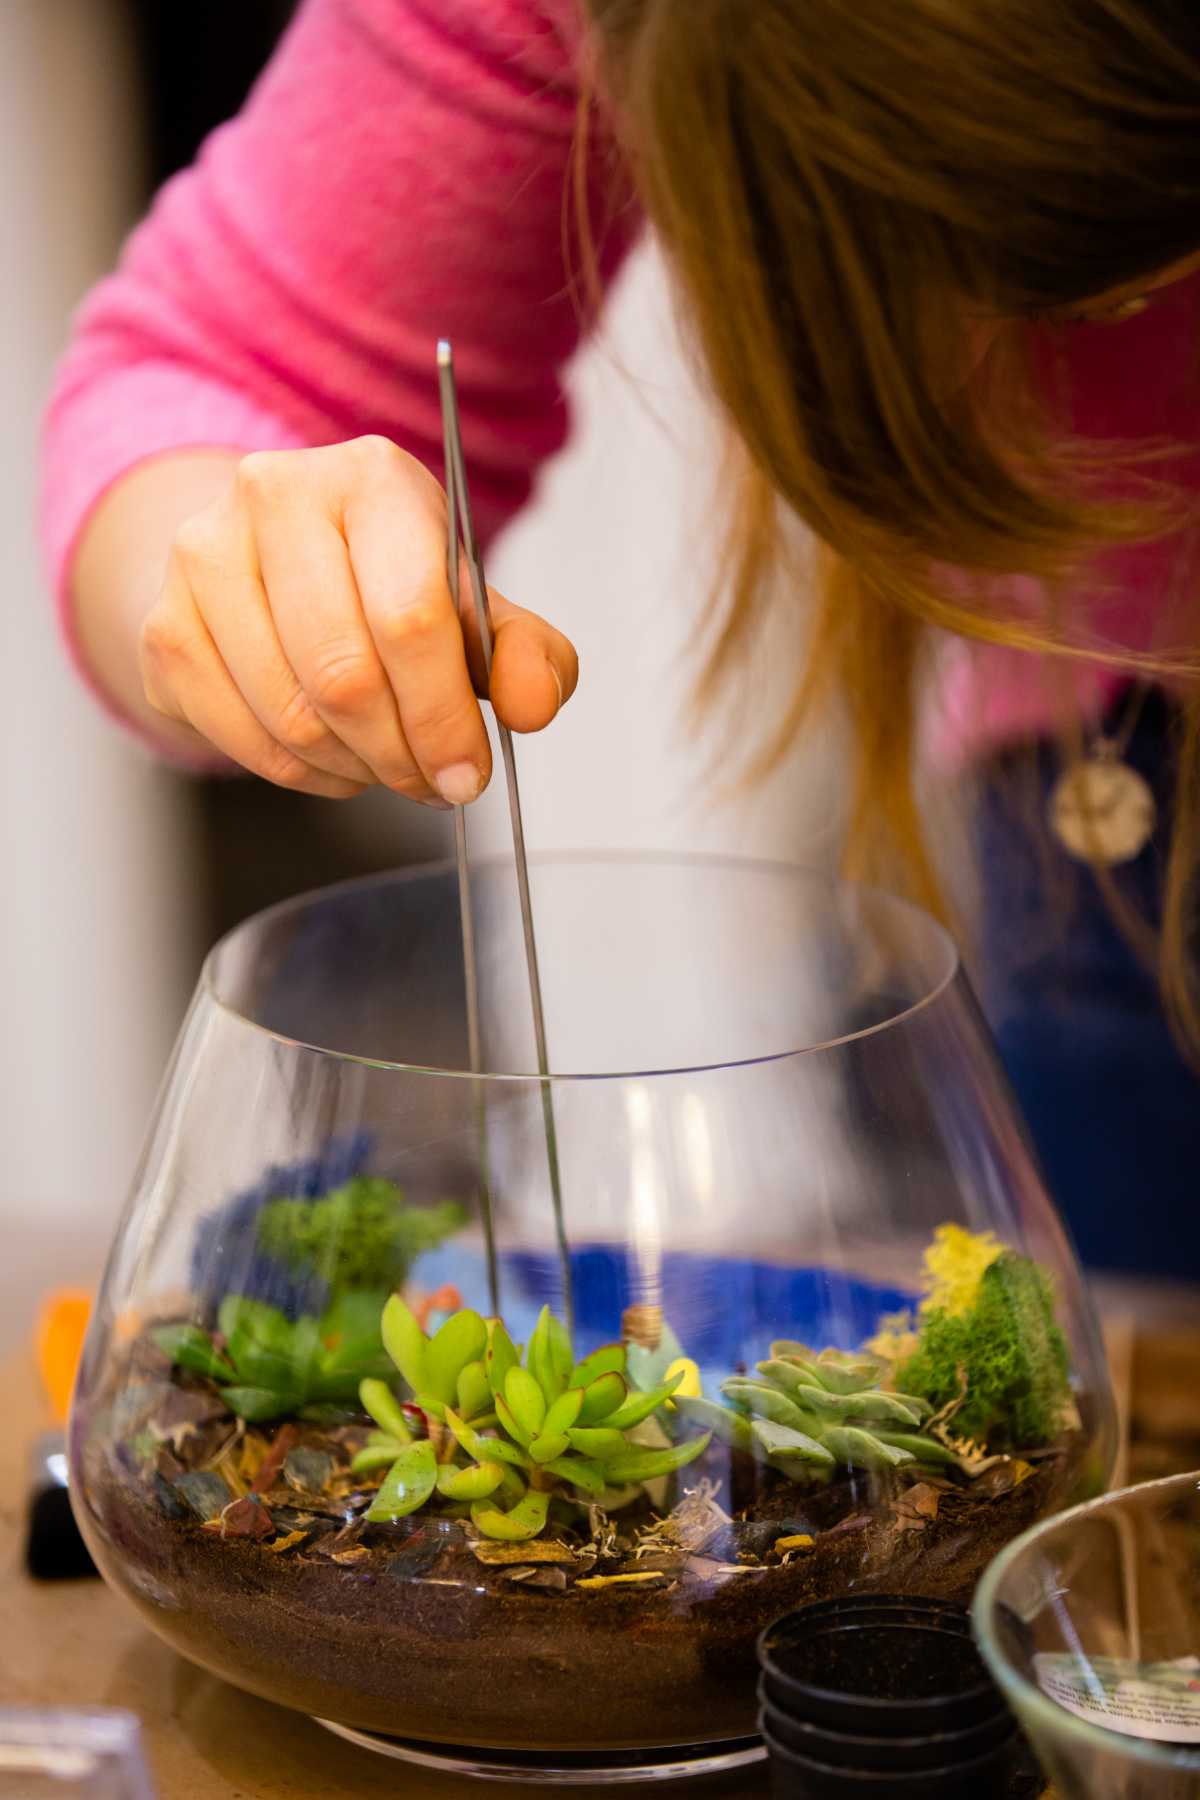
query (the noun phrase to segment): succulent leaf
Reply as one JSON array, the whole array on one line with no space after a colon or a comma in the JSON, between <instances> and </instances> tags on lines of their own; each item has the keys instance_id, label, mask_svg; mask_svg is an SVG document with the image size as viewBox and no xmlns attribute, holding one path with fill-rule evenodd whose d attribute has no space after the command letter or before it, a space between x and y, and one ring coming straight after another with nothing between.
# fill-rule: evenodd
<instances>
[{"instance_id":1,"label":"succulent leaf","mask_svg":"<svg viewBox=\"0 0 1200 1800\"><path fill-rule=\"evenodd\" d=\"M471 1517L477 1528L484 1536L501 1541L524 1541L537 1535L545 1525L549 1503L549 1494L530 1490L520 1502L506 1513L484 1501L475 1503L471 1508Z\"/></svg>"},{"instance_id":2,"label":"succulent leaf","mask_svg":"<svg viewBox=\"0 0 1200 1800\"><path fill-rule=\"evenodd\" d=\"M216 1380L236 1381L237 1371L217 1348L209 1334L195 1324L183 1323L156 1328L151 1335L154 1343L171 1359L172 1363L193 1373Z\"/></svg>"},{"instance_id":3,"label":"succulent leaf","mask_svg":"<svg viewBox=\"0 0 1200 1800\"><path fill-rule=\"evenodd\" d=\"M927 1464L962 1467L961 1458L931 1436L914 1433L895 1432L887 1429L877 1429L871 1433L880 1443L909 1452L916 1461Z\"/></svg>"},{"instance_id":4,"label":"succulent leaf","mask_svg":"<svg viewBox=\"0 0 1200 1800\"><path fill-rule=\"evenodd\" d=\"M565 1455L543 1465L544 1473L553 1475L595 1496L603 1495L608 1485L607 1477L601 1465L577 1455Z\"/></svg>"},{"instance_id":5,"label":"succulent leaf","mask_svg":"<svg viewBox=\"0 0 1200 1800\"><path fill-rule=\"evenodd\" d=\"M492 1393L502 1393L508 1370L520 1361L519 1353L502 1322L496 1318L488 1323L488 1344L484 1359L485 1368Z\"/></svg>"},{"instance_id":6,"label":"succulent leaf","mask_svg":"<svg viewBox=\"0 0 1200 1800\"><path fill-rule=\"evenodd\" d=\"M674 1473L696 1459L706 1450L710 1441L710 1434L706 1432L702 1436L664 1450L632 1449L603 1463L608 1484L641 1483Z\"/></svg>"},{"instance_id":7,"label":"succulent leaf","mask_svg":"<svg viewBox=\"0 0 1200 1800\"><path fill-rule=\"evenodd\" d=\"M381 1331L386 1350L413 1394L421 1394L428 1387L427 1358L428 1341L419 1323L399 1294L393 1294L383 1309Z\"/></svg>"},{"instance_id":8,"label":"succulent leaf","mask_svg":"<svg viewBox=\"0 0 1200 1800\"><path fill-rule=\"evenodd\" d=\"M674 1402L677 1411L688 1421L699 1425L732 1448L747 1452L752 1451L754 1439L750 1420L739 1411L724 1407L706 1398L680 1395Z\"/></svg>"},{"instance_id":9,"label":"succulent leaf","mask_svg":"<svg viewBox=\"0 0 1200 1800\"><path fill-rule=\"evenodd\" d=\"M898 1427L920 1427L920 1417L890 1395L879 1391L837 1395L804 1383L791 1391L795 1403L810 1412L837 1422L856 1420L867 1422L890 1423Z\"/></svg>"},{"instance_id":10,"label":"succulent leaf","mask_svg":"<svg viewBox=\"0 0 1200 1800\"><path fill-rule=\"evenodd\" d=\"M412 1441L412 1433L401 1406L387 1383L380 1379L366 1378L359 1385L359 1397L363 1408L388 1435L402 1445Z\"/></svg>"},{"instance_id":11,"label":"succulent leaf","mask_svg":"<svg viewBox=\"0 0 1200 1800\"><path fill-rule=\"evenodd\" d=\"M496 1395L495 1400L495 1407L500 1428L518 1445L527 1451L534 1435L526 1430L516 1418L503 1395Z\"/></svg>"},{"instance_id":12,"label":"succulent leaf","mask_svg":"<svg viewBox=\"0 0 1200 1800\"><path fill-rule=\"evenodd\" d=\"M349 1371L362 1373L365 1365L383 1362L386 1371L380 1328L381 1311L387 1295L379 1291L347 1290L336 1295L319 1320L320 1351L318 1357L318 1369L323 1376L333 1376Z\"/></svg>"},{"instance_id":13,"label":"succulent leaf","mask_svg":"<svg viewBox=\"0 0 1200 1800\"><path fill-rule=\"evenodd\" d=\"M277 1307L236 1294L224 1298L218 1312L219 1327L227 1342L229 1356L243 1385L261 1388L285 1390L303 1397L307 1387L307 1374L316 1350L316 1321L310 1318L297 1321L295 1326Z\"/></svg>"},{"instance_id":14,"label":"succulent leaf","mask_svg":"<svg viewBox=\"0 0 1200 1800\"><path fill-rule=\"evenodd\" d=\"M532 1439L529 1448L529 1454L535 1463L544 1464L552 1461L559 1457L570 1448L570 1437L567 1432L559 1433L543 1433Z\"/></svg>"},{"instance_id":15,"label":"succulent leaf","mask_svg":"<svg viewBox=\"0 0 1200 1800\"><path fill-rule=\"evenodd\" d=\"M438 1491L446 1498L458 1501L477 1501L491 1496L504 1484L506 1473L504 1466L497 1462L485 1462L463 1469L444 1464L438 1468L436 1482Z\"/></svg>"},{"instance_id":16,"label":"succulent leaf","mask_svg":"<svg viewBox=\"0 0 1200 1800\"><path fill-rule=\"evenodd\" d=\"M919 1417L922 1422L933 1416L935 1409L931 1403L923 1397L897 1392L891 1396Z\"/></svg>"},{"instance_id":17,"label":"succulent leaf","mask_svg":"<svg viewBox=\"0 0 1200 1800\"><path fill-rule=\"evenodd\" d=\"M626 1372L626 1348L619 1344L610 1344L599 1348L573 1367L569 1379L569 1386L586 1388L598 1378L609 1373L615 1373L624 1379Z\"/></svg>"},{"instance_id":18,"label":"succulent leaf","mask_svg":"<svg viewBox=\"0 0 1200 1800\"><path fill-rule=\"evenodd\" d=\"M572 1428L568 1434L571 1446L587 1458L605 1462L625 1452L630 1446L621 1430L606 1425L598 1427Z\"/></svg>"},{"instance_id":19,"label":"succulent leaf","mask_svg":"<svg viewBox=\"0 0 1200 1800\"><path fill-rule=\"evenodd\" d=\"M585 1388L578 1422L582 1425L593 1425L607 1419L625 1402L628 1391L624 1377L616 1371L609 1371L601 1374Z\"/></svg>"},{"instance_id":20,"label":"succulent leaf","mask_svg":"<svg viewBox=\"0 0 1200 1800\"><path fill-rule=\"evenodd\" d=\"M470 1420L490 1410L492 1398L491 1390L483 1360L477 1359L466 1364L459 1372L456 1386L458 1410L464 1418Z\"/></svg>"},{"instance_id":21,"label":"succulent leaf","mask_svg":"<svg viewBox=\"0 0 1200 1800\"><path fill-rule=\"evenodd\" d=\"M856 1427L830 1426L823 1434L824 1440L839 1462L848 1467L878 1470L901 1467L912 1463L915 1459L909 1451L888 1444L874 1434Z\"/></svg>"},{"instance_id":22,"label":"succulent leaf","mask_svg":"<svg viewBox=\"0 0 1200 1800\"><path fill-rule=\"evenodd\" d=\"M421 1440L404 1447L385 1479L367 1515L370 1522L385 1522L411 1514L426 1502L434 1491L437 1479L437 1466L433 1445L427 1440Z\"/></svg>"},{"instance_id":23,"label":"succulent leaf","mask_svg":"<svg viewBox=\"0 0 1200 1800\"><path fill-rule=\"evenodd\" d=\"M385 1443L369 1444L357 1453L351 1461L351 1472L356 1474L369 1473L379 1468L391 1466L405 1445L397 1440L391 1440Z\"/></svg>"},{"instance_id":24,"label":"succulent leaf","mask_svg":"<svg viewBox=\"0 0 1200 1800\"><path fill-rule=\"evenodd\" d=\"M504 1471L501 1485L497 1492L498 1499L502 1499L509 1508L522 1499L527 1491L527 1485L518 1469L508 1464L501 1464Z\"/></svg>"},{"instance_id":25,"label":"succulent leaf","mask_svg":"<svg viewBox=\"0 0 1200 1800\"><path fill-rule=\"evenodd\" d=\"M570 1367L562 1368L561 1347L555 1344L552 1331L553 1321L548 1305L544 1305L530 1340L527 1352L528 1370L540 1388L548 1404L557 1399L566 1389Z\"/></svg>"},{"instance_id":26,"label":"succulent leaf","mask_svg":"<svg viewBox=\"0 0 1200 1800\"><path fill-rule=\"evenodd\" d=\"M756 1450L764 1459L791 1474L790 1464L798 1463L830 1468L835 1464L835 1456L829 1448L806 1433L768 1419L755 1419L751 1427Z\"/></svg>"},{"instance_id":27,"label":"succulent leaf","mask_svg":"<svg viewBox=\"0 0 1200 1800\"><path fill-rule=\"evenodd\" d=\"M531 1460L518 1445L497 1437L485 1436L476 1428L467 1424L452 1409L446 1408L446 1422L456 1440L464 1451L477 1461L500 1460L520 1469L529 1469Z\"/></svg>"},{"instance_id":28,"label":"succulent leaf","mask_svg":"<svg viewBox=\"0 0 1200 1800\"><path fill-rule=\"evenodd\" d=\"M447 1318L427 1346L425 1388L444 1404L454 1404L457 1398L458 1376L466 1365L483 1357L487 1346L487 1330L483 1318L471 1309L462 1309Z\"/></svg>"},{"instance_id":29,"label":"succulent leaf","mask_svg":"<svg viewBox=\"0 0 1200 1800\"><path fill-rule=\"evenodd\" d=\"M510 1412L528 1441L541 1433L547 1410L547 1401L536 1378L526 1369L517 1366L509 1370L505 1382L504 1399ZM507 1422L497 1397L498 1415L507 1428Z\"/></svg>"},{"instance_id":30,"label":"succulent leaf","mask_svg":"<svg viewBox=\"0 0 1200 1800\"><path fill-rule=\"evenodd\" d=\"M570 1384L570 1377L575 1361L573 1348L569 1334L561 1321L551 1314L548 1323L548 1333L551 1361L557 1376L560 1390L566 1389Z\"/></svg>"},{"instance_id":31,"label":"succulent leaf","mask_svg":"<svg viewBox=\"0 0 1200 1800\"><path fill-rule=\"evenodd\" d=\"M734 1378L722 1384L722 1391L727 1397L740 1403L756 1415L801 1432L812 1429L812 1416L803 1410L797 1401L768 1382L757 1382L747 1378Z\"/></svg>"},{"instance_id":32,"label":"succulent leaf","mask_svg":"<svg viewBox=\"0 0 1200 1800\"><path fill-rule=\"evenodd\" d=\"M685 1371L680 1369L660 1386L646 1393L630 1392L627 1398L615 1411L604 1416L605 1426L621 1431L631 1429L650 1416L684 1385Z\"/></svg>"},{"instance_id":33,"label":"succulent leaf","mask_svg":"<svg viewBox=\"0 0 1200 1800\"><path fill-rule=\"evenodd\" d=\"M543 1425L543 1432L547 1434L568 1431L577 1424L584 1399L583 1389L570 1388L549 1406Z\"/></svg>"},{"instance_id":34,"label":"succulent leaf","mask_svg":"<svg viewBox=\"0 0 1200 1800\"><path fill-rule=\"evenodd\" d=\"M658 1344L652 1348L638 1343L630 1343L626 1348L626 1366L624 1372L631 1385L642 1391L648 1391L665 1380L672 1371L672 1365L683 1356L683 1348L669 1324L664 1320Z\"/></svg>"}]
</instances>

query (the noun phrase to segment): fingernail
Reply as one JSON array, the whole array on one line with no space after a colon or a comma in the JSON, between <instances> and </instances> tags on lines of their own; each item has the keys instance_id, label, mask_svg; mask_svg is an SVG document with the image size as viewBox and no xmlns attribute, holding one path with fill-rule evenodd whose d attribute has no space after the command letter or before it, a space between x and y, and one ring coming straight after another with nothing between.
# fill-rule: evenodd
<instances>
[{"instance_id":1,"label":"fingernail","mask_svg":"<svg viewBox=\"0 0 1200 1800\"><path fill-rule=\"evenodd\" d=\"M467 761L451 765L436 776L434 784L443 799L452 805L467 805L479 796L482 785L481 776L476 766Z\"/></svg>"}]
</instances>

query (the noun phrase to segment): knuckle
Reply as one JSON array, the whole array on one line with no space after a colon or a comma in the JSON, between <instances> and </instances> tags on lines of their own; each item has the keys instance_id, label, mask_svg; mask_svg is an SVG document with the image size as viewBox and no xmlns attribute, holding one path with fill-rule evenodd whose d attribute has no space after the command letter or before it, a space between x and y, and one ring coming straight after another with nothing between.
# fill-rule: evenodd
<instances>
[{"instance_id":1,"label":"knuckle","mask_svg":"<svg viewBox=\"0 0 1200 1800\"><path fill-rule=\"evenodd\" d=\"M187 659L189 644L188 636L175 616L166 609L156 608L146 618L141 628L140 647L143 658L152 667L161 668Z\"/></svg>"},{"instance_id":2,"label":"knuckle","mask_svg":"<svg viewBox=\"0 0 1200 1800\"><path fill-rule=\"evenodd\" d=\"M172 548L174 557L183 570L192 574L210 567L219 560L220 552L218 533L213 519L204 511L183 521L177 529Z\"/></svg>"},{"instance_id":3,"label":"knuckle","mask_svg":"<svg viewBox=\"0 0 1200 1800\"><path fill-rule=\"evenodd\" d=\"M409 653L422 646L435 636L445 620L443 610L433 599L419 599L406 606L391 608L380 614L373 625L373 633L383 653L403 654Z\"/></svg>"},{"instance_id":4,"label":"knuckle","mask_svg":"<svg viewBox=\"0 0 1200 1800\"><path fill-rule=\"evenodd\" d=\"M314 778L314 772L306 762L282 744L273 743L264 750L258 764L258 773L274 785L293 791L303 791Z\"/></svg>"},{"instance_id":5,"label":"knuckle","mask_svg":"<svg viewBox=\"0 0 1200 1800\"><path fill-rule=\"evenodd\" d=\"M289 480L294 468L294 459L290 453L282 451L256 451L244 456L238 463L235 476L237 488L250 504L272 502Z\"/></svg>"},{"instance_id":6,"label":"knuckle","mask_svg":"<svg viewBox=\"0 0 1200 1800\"><path fill-rule=\"evenodd\" d=\"M343 446L344 453L352 464L369 475L390 473L399 466L403 454L395 443L382 434L368 434L352 440Z\"/></svg>"},{"instance_id":7,"label":"knuckle","mask_svg":"<svg viewBox=\"0 0 1200 1800\"><path fill-rule=\"evenodd\" d=\"M273 727L274 735L283 747L303 759L329 744L332 736L303 691L296 687L288 696L278 711Z\"/></svg>"},{"instance_id":8,"label":"knuckle","mask_svg":"<svg viewBox=\"0 0 1200 1800\"><path fill-rule=\"evenodd\" d=\"M378 670L372 658L354 651L329 654L313 673L311 683L312 698L316 707L337 715L354 715L365 711L378 697L381 683Z\"/></svg>"}]
</instances>

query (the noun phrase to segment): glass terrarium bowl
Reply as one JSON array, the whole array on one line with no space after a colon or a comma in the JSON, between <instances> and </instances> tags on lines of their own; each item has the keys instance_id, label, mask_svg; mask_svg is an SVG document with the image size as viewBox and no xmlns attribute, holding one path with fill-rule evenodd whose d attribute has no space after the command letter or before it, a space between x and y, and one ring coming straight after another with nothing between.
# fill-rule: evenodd
<instances>
[{"instance_id":1,"label":"glass terrarium bowl","mask_svg":"<svg viewBox=\"0 0 1200 1800\"><path fill-rule=\"evenodd\" d=\"M1040 1517L1104 1486L1110 1462L1110 1403L1095 1323L951 942L927 917L892 898L777 865L583 855L536 862L531 873L553 1079L537 1078L513 869L500 862L473 871L484 1079L470 1075L457 879L442 867L344 885L276 908L233 931L210 956L176 1050L95 1311L73 1408L71 1484L80 1523L100 1569L176 1649L245 1688L345 1727L496 1751L609 1752L719 1743L754 1732L755 1637L766 1622L806 1601L864 1587L966 1598L997 1549Z\"/></svg>"},{"instance_id":2,"label":"glass terrarium bowl","mask_svg":"<svg viewBox=\"0 0 1200 1800\"><path fill-rule=\"evenodd\" d=\"M1200 1473L1151 1482L1097 1499L1032 1529L1001 1554L979 1587L973 1611L980 1649L1063 1800L1193 1800L1200 1791Z\"/></svg>"}]
</instances>

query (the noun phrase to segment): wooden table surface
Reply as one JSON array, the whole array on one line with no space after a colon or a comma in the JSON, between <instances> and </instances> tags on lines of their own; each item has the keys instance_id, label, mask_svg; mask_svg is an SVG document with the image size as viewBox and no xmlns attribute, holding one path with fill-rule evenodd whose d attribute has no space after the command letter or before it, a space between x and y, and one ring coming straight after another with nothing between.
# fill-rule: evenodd
<instances>
[{"instance_id":1,"label":"wooden table surface","mask_svg":"<svg viewBox=\"0 0 1200 1800\"><path fill-rule=\"evenodd\" d=\"M29 1446L44 1427L31 1360L21 1356L0 1365L0 1389L7 1402L5 1429L0 1436L0 1704L112 1705L127 1708L139 1717L160 1800L345 1800L394 1792L410 1800L461 1800L465 1790L518 1796L548 1792L546 1786L480 1786L379 1758L343 1742L300 1715L252 1698L182 1660L156 1639L126 1604L96 1580L41 1585L28 1579L21 1565ZM1194 1397L1200 1382L1200 1331L1147 1332L1126 1313L1114 1320L1114 1364L1129 1423L1128 1477L1132 1479L1200 1466L1200 1428ZM769 1790L765 1773L746 1771L719 1779L655 1786L654 1793L704 1800L762 1800ZM597 1792L574 1786L550 1790L568 1800Z\"/></svg>"}]
</instances>

